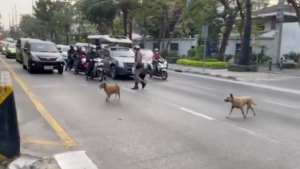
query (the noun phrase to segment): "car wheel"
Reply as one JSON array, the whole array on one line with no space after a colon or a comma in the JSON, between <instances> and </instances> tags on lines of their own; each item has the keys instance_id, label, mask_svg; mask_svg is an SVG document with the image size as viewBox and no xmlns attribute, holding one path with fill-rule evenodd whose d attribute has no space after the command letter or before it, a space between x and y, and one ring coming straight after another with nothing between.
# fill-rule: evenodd
<instances>
[{"instance_id":1,"label":"car wheel","mask_svg":"<svg viewBox=\"0 0 300 169\"><path fill-rule=\"evenodd\" d=\"M59 74L63 74L63 68L59 68L58 71Z\"/></svg>"},{"instance_id":2,"label":"car wheel","mask_svg":"<svg viewBox=\"0 0 300 169\"><path fill-rule=\"evenodd\" d=\"M117 77L116 67L115 66L111 66L110 70L110 74L112 79L116 79Z\"/></svg>"},{"instance_id":3,"label":"car wheel","mask_svg":"<svg viewBox=\"0 0 300 169\"><path fill-rule=\"evenodd\" d=\"M31 62L28 62L28 66L27 69L30 74L34 73L33 72L33 69L30 63Z\"/></svg>"},{"instance_id":4,"label":"car wheel","mask_svg":"<svg viewBox=\"0 0 300 169\"><path fill-rule=\"evenodd\" d=\"M23 64L22 67L23 65L23 69L27 69L27 66Z\"/></svg>"}]
</instances>

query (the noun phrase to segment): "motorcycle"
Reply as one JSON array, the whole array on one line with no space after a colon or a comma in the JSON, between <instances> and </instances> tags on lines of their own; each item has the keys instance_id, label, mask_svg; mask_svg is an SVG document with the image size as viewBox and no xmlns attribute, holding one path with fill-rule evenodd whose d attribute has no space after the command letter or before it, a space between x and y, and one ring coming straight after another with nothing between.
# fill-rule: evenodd
<instances>
[{"instance_id":1,"label":"motorcycle","mask_svg":"<svg viewBox=\"0 0 300 169\"><path fill-rule=\"evenodd\" d=\"M79 66L77 70L79 71L75 71L75 74L78 74L80 72L86 72L87 71L88 65L87 60L85 55L83 55L85 54L81 55L80 60L80 64L77 66ZM74 68L76 65L76 61L73 63L75 63ZM74 70L76 70L75 67Z\"/></svg>"},{"instance_id":2,"label":"motorcycle","mask_svg":"<svg viewBox=\"0 0 300 169\"><path fill-rule=\"evenodd\" d=\"M153 67L155 66L151 64L150 65L148 68L148 73L152 79L153 76L161 77L164 80L166 80L168 76L167 67L167 62L162 58L158 58L160 59L156 59L157 64L157 68Z\"/></svg>"},{"instance_id":3,"label":"motorcycle","mask_svg":"<svg viewBox=\"0 0 300 169\"><path fill-rule=\"evenodd\" d=\"M100 81L98 82L102 82L105 77L104 78L103 66L104 64L102 63L100 58L95 58L92 63L94 64L94 71L93 69L92 74L90 78L91 79L97 78Z\"/></svg>"}]
</instances>

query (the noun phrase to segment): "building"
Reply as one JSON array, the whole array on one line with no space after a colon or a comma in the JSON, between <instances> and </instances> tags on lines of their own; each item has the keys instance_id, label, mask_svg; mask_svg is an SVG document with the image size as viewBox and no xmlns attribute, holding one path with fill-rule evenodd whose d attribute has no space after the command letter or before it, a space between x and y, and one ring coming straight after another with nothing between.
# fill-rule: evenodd
<instances>
[{"instance_id":1,"label":"building","mask_svg":"<svg viewBox=\"0 0 300 169\"><path fill-rule=\"evenodd\" d=\"M251 44L259 43L267 48L265 54L273 59L273 63L277 62L279 56L277 56L278 36L279 38L278 24L276 19L278 7L277 4L257 11L255 13L253 16L253 20L262 24L262 31L256 36L252 35ZM284 16L284 20L282 33L282 37L280 49L280 57L290 52L300 52L299 43L300 45L300 30L295 11L291 5L286 4L283 9ZM241 43L239 35L236 33L231 33L227 46L225 54L230 54L234 55L238 53L240 49ZM252 45L252 53L259 53L261 49Z\"/></svg>"}]
</instances>

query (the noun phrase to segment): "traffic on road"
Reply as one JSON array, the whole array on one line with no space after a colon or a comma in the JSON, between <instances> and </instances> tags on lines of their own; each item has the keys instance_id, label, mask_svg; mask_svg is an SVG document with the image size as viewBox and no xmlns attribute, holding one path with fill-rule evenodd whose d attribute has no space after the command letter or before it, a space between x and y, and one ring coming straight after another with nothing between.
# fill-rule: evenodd
<instances>
[{"instance_id":1,"label":"traffic on road","mask_svg":"<svg viewBox=\"0 0 300 169\"><path fill-rule=\"evenodd\" d=\"M82 46L70 45L64 46L38 40L26 39L18 40L14 59L1 56L0 61L1 71L8 70L13 75L16 99L20 121L24 119L37 120L40 116L45 118L44 126L51 126L52 130L40 132L52 136L54 132L68 149L85 151L98 168L112 169L119 168L127 168L134 169L149 168L195 169L199 168L214 169L237 169L296 168L300 166L300 137L299 133L300 125L299 103L300 91L293 92L277 87L268 87L256 83L235 81L200 75L168 71L168 64L164 60L153 63L151 58L155 54L156 50L139 49L130 47L125 39L106 36L93 36L89 37L90 42L85 52L81 50ZM143 57L143 67L138 76L148 84L143 90L132 90L136 65L135 57L138 50ZM108 40L114 43L100 44L91 42L101 38ZM120 100L114 100L114 94L120 95ZM167 78L162 74L156 74L163 71L167 71ZM34 106L34 110L29 111L28 106ZM37 130L44 127L34 127L33 132ZM246 115L248 105L251 112ZM41 148L45 154L49 152ZM67 65L71 66L65 72ZM26 98L32 100L30 104ZM226 118L232 110L230 117Z\"/></svg>"}]
</instances>

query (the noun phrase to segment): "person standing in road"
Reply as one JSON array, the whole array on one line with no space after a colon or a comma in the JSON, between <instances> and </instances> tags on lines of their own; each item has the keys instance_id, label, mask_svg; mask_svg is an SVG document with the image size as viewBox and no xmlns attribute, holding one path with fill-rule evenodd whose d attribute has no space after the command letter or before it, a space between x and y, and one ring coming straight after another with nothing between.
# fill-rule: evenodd
<instances>
[{"instance_id":1,"label":"person standing in road","mask_svg":"<svg viewBox=\"0 0 300 169\"><path fill-rule=\"evenodd\" d=\"M143 69L142 56L142 54L140 52L140 47L138 46L134 46L135 54L135 62L133 67L134 71L135 85L132 89L134 90L138 89L138 84L140 83L142 84L142 88L145 88L146 84L140 77L140 74Z\"/></svg>"},{"instance_id":2,"label":"person standing in road","mask_svg":"<svg viewBox=\"0 0 300 169\"><path fill-rule=\"evenodd\" d=\"M74 59L73 61L73 56L75 52L74 46L72 45L70 45L70 49L67 51L68 55L68 57L67 62L65 67L65 71L70 70L71 70L73 65Z\"/></svg>"},{"instance_id":3,"label":"person standing in road","mask_svg":"<svg viewBox=\"0 0 300 169\"><path fill-rule=\"evenodd\" d=\"M83 49L79 46L77 46L77 51L75 52L75 56L74 61L75 59L74 63L75 61L75 74L78 74L79 72L79 67L81 63L81 56L85 54L82 50Z\"/></svg>"}]
</instances>

